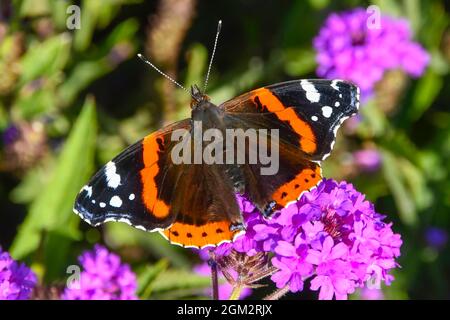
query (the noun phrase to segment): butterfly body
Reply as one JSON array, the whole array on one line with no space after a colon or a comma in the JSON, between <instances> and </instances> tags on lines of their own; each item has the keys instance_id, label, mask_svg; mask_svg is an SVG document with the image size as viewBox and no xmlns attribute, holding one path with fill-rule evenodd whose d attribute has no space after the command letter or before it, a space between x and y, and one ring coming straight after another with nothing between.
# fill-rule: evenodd
<instances>
[{"instance_id":1,"label":"butterfly body","mask_svg":"<svg viewBox=\"0 0 450 320\"><path fill-rule=\"evenodd\" d=\"M94 227L108 221L121 221L147 231L158 231L173 243L188 247L203 247L233 240L245 227L235 194L246 195L266 217L297 199L302 193L314 187L321 179L320 162L328 156L334 144L337 129L345 119L356 113L359 103L359 89L352 84L338 80L295 80L254 90L219 105L213 104L196 86L192 87L191 117L154 132L124 151L103 167L79 193L73 210ZM232 141L244 141L244 150L233 144L228 144L230 131L234 135ZM269 150L265 157L252 161L251 155L260 155L263 148ZM267 161L275 150L277 154L276 165ZM251 132L257 132L255 143L251 143ZM206 153L216 157L204 158Z\"/></svg>"}]
</instances>

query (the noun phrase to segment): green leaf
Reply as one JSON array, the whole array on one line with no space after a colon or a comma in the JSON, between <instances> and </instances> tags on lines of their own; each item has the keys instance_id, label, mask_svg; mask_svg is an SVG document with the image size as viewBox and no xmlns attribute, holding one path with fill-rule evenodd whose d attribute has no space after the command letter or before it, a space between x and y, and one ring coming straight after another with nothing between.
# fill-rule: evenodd
<instances>
[{"instance_id":1,"label":"green leaf","mask_svg":"<svg viewBox=\"0 0 450 320\"><path fill-rule=\"evenodd\" d=\"M412 226L417 223L417 216L415 204L413 195L409 191L405 185L403 179L401 172L400 166L393 154L392 154L386 150L382 151L383 161L383 166L382 166L384 177L389 187L397 205L399 212L400 219L407 225Z\"/></svg>"},{"instance_id":2,"label":"green leaf","mask_svg":"<svg viewBox=\"0 0 450 320\"><path fill-rule=\"evenodd\" d=\"M138 290L137 288L138 296L142 299L147 299L150 297L152 290L152 285L154 280L163 272L167 270L169 264L167 260L163 259L152 265L146 265L144 269L138 273Z\"/></svg>"},{"instance_id":3,"label":"green leaf","mask_svg":"<svg viewBox=\"0 0 450 320\"><path fill-rule=\"evenodd\" d=\"M284 65L285 72L289 75L293 77L303 76L313 71L316 66L315 54L312 49L291 49L285 51L286 58L285 67Z\"/></svg>"},{"instance_id":4,"label":"green leaf","mask_svg":"<svg viewBox=\"0 0 450 320\"><path fill-rule=\"evenodd\" d=\"M369 138L383 136L386 134L387 127L388 125L386 115L378 108L373 100L369 100L364 106L364 107L359 109L362 116L363 121L362 125L358 126L358 135L362 137Z\"/></svg>"},{"instance_id":5,"label":"green leaf","mask_svg":"<svg viewBox=\"0 0 450 320\"><path fill-rule=\"evenodd\" d=\"M99 15L102 9L102 5L108 6L100 1L91 1L83 0L81 7L82 7L80 20L81 28L75 31L74 48L78 51L83 51L87 49L91 44L94 31L97 24Z\"/></svg>"},{"instance_id":6,"label":"green leaf","mask_svg":"<svg viewBox=\"0 0 450 320\"><path fill-rule=\"evenodd\" d=\"M192 271L171 269L162 273L157 277L153 283L153 292L158 293L166 292L174 290L197 289L206 288L211 285L211 278L195 274Z\"/></svg>"},{"instance_id":7,"label":"green leaf","mask_svg":"<svg viewBox=\"0 0 450 320\"><path fill-rule=\"evenodd\" d=\"M96 121L95 104L93 99L88 98L80 115L77 120L57 161L56 167L52 174L48 184L42 187L39 195L30 206L29 213L20 228L11 248L12 255L18 259L25 257L37 249L42 240L42 234L46 231L60 231L64 229L65 235L76 236L78 219L72 212L73 202L82 185L89 177L93 170L94 153L96 136Z\"/></svg>"},{"instance_id":8,"label":"green leaf","mask_svg":"<svg viewBox=\"0 0 450 320\"><path fill-rule=\"evenodd\" d=\"M36 17L46 15L48 14L50 10L50 6L49 5L48 0L23 0L22 4L21 2L19 13L21 18L32 17Z\"/></svg>"},{"instance_id":9,"label":"green leaf","mask_svg":"<svg viewBox=\"0 0 450 320\"><path fill-rule=\"evenodd\" d=\"M328 0L310 0L308 1L312 7L319 10L323 9L328 6L330 1Z\"/></svg>"},{"instance_id":10,"label":"green leaf","mask_svg":"<svg viewBox=\"0 0 450 320\"><path fill-rule=\"evenodd\" d=\"M81 90L87 87L91 82L100 77L106 74L111 71L112 67L110 66L105 58L93 61L87 61L79 62L71 73L60 87L58 91L58 97L62 105L66 106L72 103L77 97Z\"/></svg>"},{"instance_id":11,"label":"green leaf","mask_svg":"<svg viewBox=\"0 0 450 320\"><path fill-rule=\"evenodd\" d=\"M30 203L34 199L41 193L40 189L42 185L48 183L48 171L50 167L54 166L54 162L50 160L49 163L46 162L42 165L32 169L33 170L29 170L23 178L18 186L14 188L10 194L10 199L13 201L11 202L23 204Z\"/></svg>"},{"instance_id":12,"label":"green leaf","mask_svg":"<svg viewBox=\"0 0 450 320\"><path fill-rule=\"evenodd\" d=\"M407 110L407 117L411 123L412 122L418 119L429 109L440 92L443 86L443 81L441 77L432 70L430 69L418 82L417 89L416 89L412 98L412 103Z\"/></svg>"},{"instance_id":13,"label":"green leaf","mask_svg":"<svg viewBox=\"0 0 450 320\"><path fill-rule=\"evenodd\" d=\"M27 50L21 62L22 71L20 81L21 85L42 76L49 76L63 69L68 61L70 53L71 36L67 33L64 33L50 38L41 43L34 45Z\"/></svg>"},{"instance_id":14,"label":"green leaf","mask_svg":"<svg viewBox=\"0 0 450 320\"><path fill-rule=\"evenodd\" d=\"M427 186L426 180L421 170L419 169L406 159L401 159L400 164L400 168L405 180L405 182L411 192L414 201L417 209L422 210L431 205L433 197L431 192Z\"/></svg>"},{"instance_id":15,"label":"green leaf","mask_svg":"<svg viewBox=\"0 0 450 320\"><path fill-rule=\"evenodd\" d=\"M139 246L145 248L153 256L159 259L163 258L169 260L172 265L180 268L189 264L189 261L185 255L184 249L177 246L172 245L158 233L149 233L132 227L126 224L118 222L112 222L106 224L104 229L106 237L112 247L135 246Z\"/></svg>"}]
</instances>

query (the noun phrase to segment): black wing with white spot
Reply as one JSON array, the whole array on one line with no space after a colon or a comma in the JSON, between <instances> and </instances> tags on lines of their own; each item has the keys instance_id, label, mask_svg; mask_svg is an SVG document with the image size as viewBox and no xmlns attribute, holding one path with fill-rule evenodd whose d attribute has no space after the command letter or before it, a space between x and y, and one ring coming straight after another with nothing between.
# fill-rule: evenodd
<instances>
[{"instance_id":1,"label":"black wing with white spot","mask_svg":"<svg viewBox=\"0 0 450 320\"><path fill-rule=\"evenodd\" d=\"M296 80L277 84L254 90L224 103L220 106L228 113L245 121L247 126L253 126L257 128L278 128L280 132L280 140L293 145L304 151L304 158L316 161L324 160L331 153L336 137L336 133L340 125L348 118L357 113L359 106L359 88L351 83L340 80Z\"/></svg>"},{"instance_id":2,"label":"black wing with white spot","mask_svg":"<svg viewBox=\"0 0 450 320\"><path fill-rule=\"evenodd\" d=\"M105 222L114 221L124 222L142 230L153 231L167 228L172 224L176 217L170 209L170 201L175 196L176 186L172 184L182 175L183 166L173 166L170 160L170 151L173 146L170 136L173 131L180 128L184 129L189 128L190 120L184 120L158 131L135 143L101 168L81 190L75 201L74 210L81 218L93 226L97 226Z\"/></svg>"}]
</instances>

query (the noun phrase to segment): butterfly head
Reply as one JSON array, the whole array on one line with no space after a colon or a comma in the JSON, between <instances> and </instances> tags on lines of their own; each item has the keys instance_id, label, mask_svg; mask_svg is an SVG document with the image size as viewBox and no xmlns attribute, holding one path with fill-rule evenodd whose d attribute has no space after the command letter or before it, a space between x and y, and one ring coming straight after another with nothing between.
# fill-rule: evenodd
<instances>
[{"instance_id":1,"label":"butterfly head","mask_svg":"<svg viewBox=\"0 0 450 320\"><path fill-rule=\"evenodd\" d=\"M196 108L200 103L209 101L210 99L210 97L203 93L197 85L193 85L192 87L191 85L191 95L192 99L191 100L191 104L190 104L192 109Z\"/></svg>"}]
</instances>

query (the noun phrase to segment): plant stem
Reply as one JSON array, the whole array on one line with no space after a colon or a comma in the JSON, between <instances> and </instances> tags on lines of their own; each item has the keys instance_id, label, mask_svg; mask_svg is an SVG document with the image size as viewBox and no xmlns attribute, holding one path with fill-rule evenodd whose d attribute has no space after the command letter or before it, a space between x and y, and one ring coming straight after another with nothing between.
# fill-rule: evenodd
<instances>
[{"instance_id":1,"label":"plant stem","mask_svg":"<svg viewBox=\"0 0 450 320\"><path fill-rule=\"evenodd\" d=\"M217 300L219 299L218 280L218 270L217 263L213 254L212 254L210 258L209 262L208 262L211 268L212 291L212 298L213 300Z\"/></svg>"},{"instance_id":2,"label":"plant stem","mask_svg":"<svg viewBox=\"0 0 450 320\"><path fill-rule=\"evenodd\" d=\"M238 284L236 284L233 288L232 292L229 298L229 300L239 300L243 287L242 285Z\"/></svg>"},{"instance_id":3,"label":"plant stem","mask_svg":"<svg viewBox=\"0 0 450 320\"><path fill-rule=\"evenodd\" d=\"M282 297L289 292L289 286L285 286L284 288L278 289L271 294L262 299L265 300L278 300Z\"/></svg>"}]
</instances>

